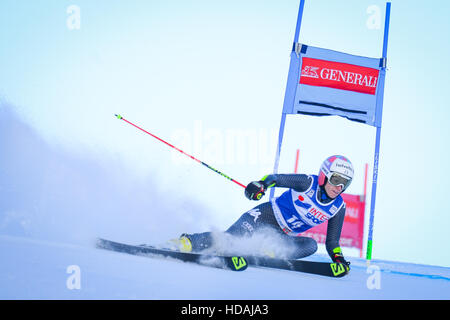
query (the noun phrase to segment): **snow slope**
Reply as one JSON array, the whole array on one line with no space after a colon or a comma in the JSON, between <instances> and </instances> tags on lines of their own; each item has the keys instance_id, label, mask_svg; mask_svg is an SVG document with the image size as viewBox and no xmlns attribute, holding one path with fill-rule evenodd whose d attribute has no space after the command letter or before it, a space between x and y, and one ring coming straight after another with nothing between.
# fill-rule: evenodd
<instances>
[{"instance_id":1,"label":"snow slope","mask_svg":"<svg viewBox=\"0 0 450 320\"><path fill-rule=\"evenodd\" d=\"M292 272L258 268L251 268L239 273L158 258L152 259L95 249L93 243L96 236L129 243L151 243L157 244L186 232L202 232L218 226L226 227L227 223L214 221L213 209L185 196L172 196L172 189L161 187L161 182L154 175L137 178L130 174L123 174L122 162L114 157L96 157L85 151L74 154L57 145L48 143L35 130L20 119L10 107L0 108L0 142L2 153L0 160L0 299L240 299L450 299L450 268L427 266L375 260L371 269L367 269L364 261L346 255L352 263L352 273L340 280ZM71 280L79 270L80 288L70 289ZM317 254L307 259L328 260L328 257ZM241 212L230 212L230 222L238 218Z\"/></svg>"},{"instance_id":2,"label":"snow slope","mask_svg":"<svg viewBox=\"0 0 450 320\"><path fill-rule=\"evenodd\" d=\"M258 300L263 299L282 300L327 299L450 299L450 268L374 260L369 274L364 260L352 258L352 270L348 276L340 279L333 279L294 272L251 267L243 272L234 272L160 258L148 258L101 250L88 245L73 245L21 237L1 235L0 240L0 299L181 299ZM77 266L79 270L80 289L69 289L68 283L74 274L70 266ZM372 281L379 269L379 288L369 289L367 283ZM319 254L309 258L320 260L327 259Z\"/></svg>"}]
</instances>

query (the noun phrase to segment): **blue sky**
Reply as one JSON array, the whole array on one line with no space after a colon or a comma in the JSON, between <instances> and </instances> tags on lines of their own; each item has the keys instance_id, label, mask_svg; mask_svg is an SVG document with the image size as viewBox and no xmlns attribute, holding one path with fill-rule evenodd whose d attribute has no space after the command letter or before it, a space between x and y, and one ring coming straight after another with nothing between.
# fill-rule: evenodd
<instances>
[{"instance_id":1,"label":"blue sky","mask_svg":"<svg viewBox=\"0 0 450 320\"><path fill-rule=\"evenodd\" d=\"M201 217L201 224L186 223L187 232L204 231L203 227L225 229L243 213L255 205L244 198L243 189L191 161L182 159L166 147L114 118L114 112L158 135L243 183L258 179L272 170L279 124L299 1L172 1L2 1L0 5L0 38L3 44L0 54L0 97L2 104L12 106L20 119L36 130L37 134L49 144L77 157L91 159L109 171L113 160L122 163L122 176L128 183L153 180L152 188L182 199L192 199L203 204L209 214L192 213L193 221ZM380 157L379 177L374 232L374 258L450 266L450 257L445 249L449 212L440 202L448 196L445 174L447 170L449 126L445 124L450 117L446 95L448 83L450 48L446 36L450 30L447 14L450 5L446 2L392 1L392 6ZM293 171L296 148L301 148L300 171L316 174L323 159L332 154L345 154L354 163L357 174L348 193L361 193L363 188L363 169L366 162L372 170L375 129L339 118L288 117L279 172ZM305 6L300 42L353 54L375 57L381 57L385 1L356 1L308 0ZM80 9L80 29L70 29L67 24L73 13L66 12L71 4ZM380 9L381 29L373 28L374 11L367 8Z\"/></svg>"}]
</instances>

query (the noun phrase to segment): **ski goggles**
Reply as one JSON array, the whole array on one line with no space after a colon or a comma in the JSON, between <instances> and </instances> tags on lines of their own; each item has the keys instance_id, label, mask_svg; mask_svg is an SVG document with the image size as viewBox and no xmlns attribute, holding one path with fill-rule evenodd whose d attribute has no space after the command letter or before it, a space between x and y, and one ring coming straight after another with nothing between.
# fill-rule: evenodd
<instances>
[{"instance_id":1,"label":"ski goggles","mask_svg":"<svg viewBox=\"0 0 450 320\"><path fill-rule=\"evenodd\" d=\"M345 189L349 186L352 180L352 179L349 178L336 172L334 172L329 178L328 180L331 185L336 186L340 186L340 185Z\"/></svg>"}]
</instances>

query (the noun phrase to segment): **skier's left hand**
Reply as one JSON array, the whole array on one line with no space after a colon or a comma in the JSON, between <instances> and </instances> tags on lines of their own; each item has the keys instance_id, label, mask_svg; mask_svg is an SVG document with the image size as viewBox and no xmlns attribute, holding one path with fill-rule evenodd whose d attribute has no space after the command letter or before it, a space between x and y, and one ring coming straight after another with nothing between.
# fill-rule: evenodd
<instances>
[{"instance_id":1,"label":"skier's left hand","mask_svg":"<svg viewBox=\"0 0 450 320\"><path fill-rule=\"evenodd\" d=\"M344 255L343 257L342 253L334 253L332 257L333 262L336 263L343 264L346 269L347 274L350 270L350 262L345 260Z\"/></svg>"}]
</instances>

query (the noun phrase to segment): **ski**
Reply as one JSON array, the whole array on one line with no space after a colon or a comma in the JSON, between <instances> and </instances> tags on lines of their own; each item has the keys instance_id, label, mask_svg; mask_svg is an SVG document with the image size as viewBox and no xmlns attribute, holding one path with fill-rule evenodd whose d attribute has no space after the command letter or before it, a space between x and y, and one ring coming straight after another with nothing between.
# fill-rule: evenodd
<instances>
[{"instance_id":1,"label":"ski","mask_svg":"<svg viewBox=\"0 0 450 320\"><path fill-rule=\"evenodd\" d=\"M212 267L236 271L244 271L248 265L246 259L240 256L225 256L191 253L176 251L168 249L162 249L151 246L143 245L131 245L112 241L100 238L98 238L96 242L96 247L98 248L135 255L152 257L157 256L167 257L186 262L196 263L197 264Z\"/></svg>"},{"instance_id":2,"label":"ski","mask_svg":"<svg viewBox=\"0 0 450 320\"><path fill-rule=\"evenodd\" d=\"M320 262L300 260L281 259L265 257L246 256L245 258L249 266L253 266L270 268L294 271L324 276L337 278L345 276L347 273L345 266L341 264L335 263Z\"/></svg>"},{"instance_id":3,"label":"ski","mask_svg":"<svg viewBox=\"0 0 450 320\"><path fill-rule=\"evenodd\" d=\"M248 266L261 267L293 271L318 275L337 278L345 276L347 273L344 265L336 263L319 262L302 260L283 259L257 256L230 256L196 253L190 253L158 248L146 245L132 245L121 243L99 238L96 243L97 248L98 248L135 255L148 256L160 256L173 258L181 261L194 263L207 266L237 271L244 271Z\"/></svg>"}]
</instances>

